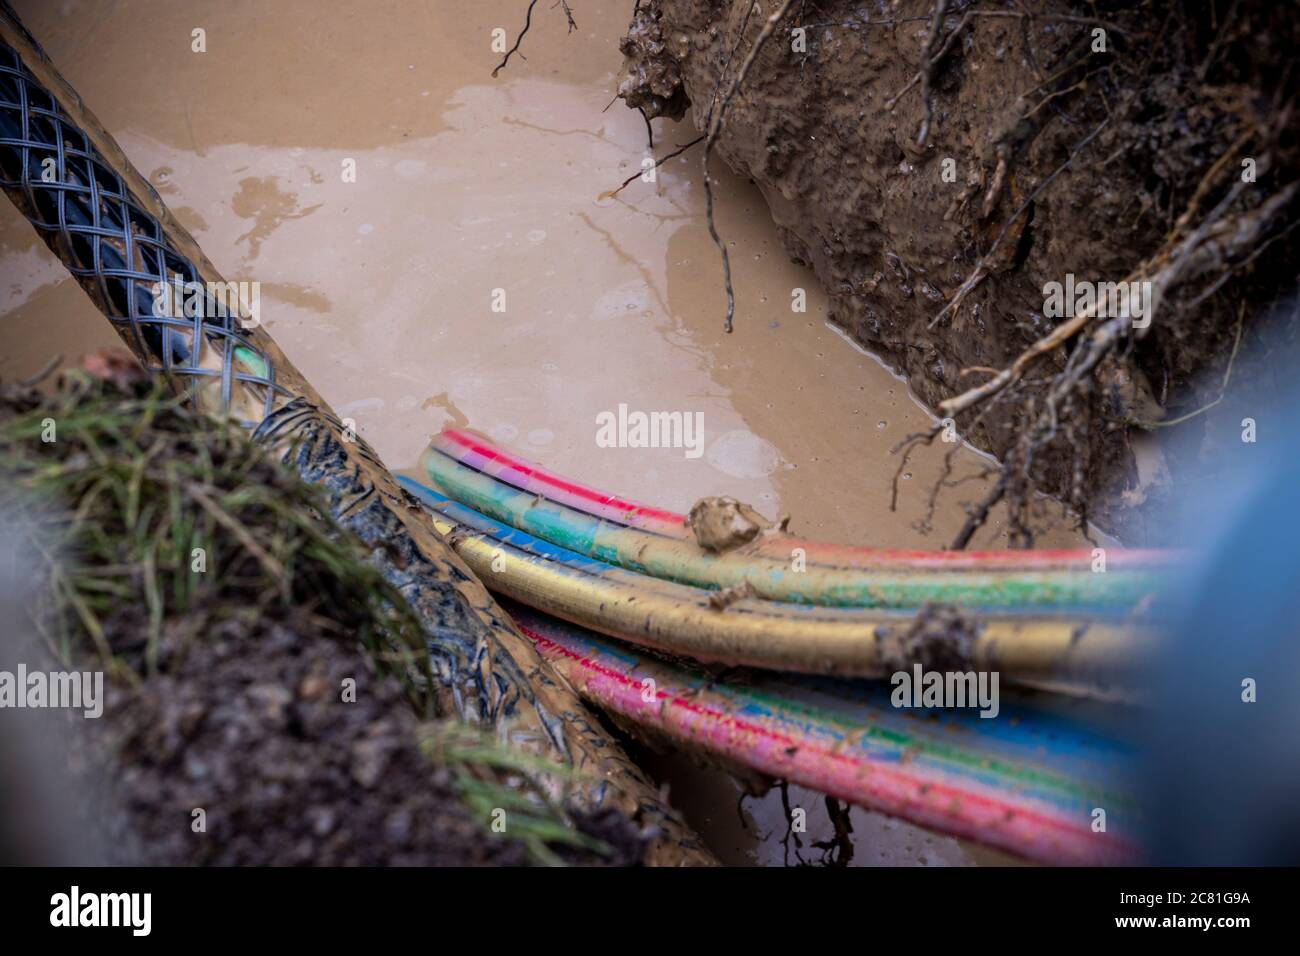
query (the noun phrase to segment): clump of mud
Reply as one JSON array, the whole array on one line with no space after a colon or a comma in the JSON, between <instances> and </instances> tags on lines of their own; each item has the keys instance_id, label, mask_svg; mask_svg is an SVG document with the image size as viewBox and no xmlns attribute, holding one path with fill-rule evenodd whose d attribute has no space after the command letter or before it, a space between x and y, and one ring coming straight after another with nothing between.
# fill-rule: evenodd
<instances>
[{"instance_id":1,"label":"clump of mud","mask_svg":"<svg viewBox=\"0 0 1300 956\"><path fill-rule=\"evenodd\" d=\"M648 120L662 116L679 121L690 105L676 60L666 54L663 31L657 16L639 7L634 13L627 35L621 39L619 47L625 58L625 74L619 86L618 94L629 108L639 109Z\"/></svg>"},{"instance_id":2,"label":"clump of mud","mask_svg":"<svg viewBox=\"0 0 1300 956\"><path fill-rule=\"evenodd\" d=\"M700 131L752 51L768 16L787 10L729 104L714 152L762 189L788 254L813 268L830 296L833 321L908 376L916 393L974 442L1007 464L993 495L1010 504L1014 543L1032 545L1027 508L1035 488L1051 491L1108 529L1159 542L1164 524L1139 525L1134 506L1169 496L1186 468L1203 463L1196 447L1169 465L1170 482L1138 493L1134 441L1168 421L1209 441L1205 416L1182 417L1215 399L1243 320L1247 339L1267 333L1256 320L1294 289L1300 145L1295 135L1295 63L1300 24L1293 11L1263 0L1064 2L1026 5L935 0L860 3L852 0L752 4L747 0L650 0L640 5L625 49L629 103L645 76L681 77L681 91L655 90L661 100L686 94ZM1045 314L1046 289L1071 277L1089 282L1150 281L1157 296L1150 326L1096 320L1054 342L1069 317ZM1041 345L1010 385L978 403L943 406ZM1264 395L1284 369L1262 369L1233 381Z\"/></svg>"},{"instance_id":3,"label":"clump of mud","mask_svg":"<svg viewBox=\"0 0 1300 956\"><path fill-rule=\"evenodd\" d=\"M728 496L702 498L693 504L686 518L686 524L700 547L709 552L722 553L735 549L774 529L773 524L749 505Z\"/></svg>"},{"instance_id":4,"label":"clump of mud","mask_svg":"<svg viewBox=\"0 0 1300 956\"><path fill-rule=\"evenodd\" d=\"M206 419L128 375L112 374L113 383L75 375L50 397L11 388L0 394L1 513L37 553L36 641L4 652L33 668L105 671L103 717L65 719L66 788L76 794L71 817L55 825L89 848L70 862L128 864L349 865L527 864L537 862L638 863L644 856L647 836L619 813L575 820L530 785L527 761L465 727L437 720L424 635L412 610L369 562L365 546L326 519L321 496L229 425ZM503 809L504 833L489 826Z\"/></svg>"},{"instance_id":5,"label":"clump of mud","mask_svg":"<svg viewBox=\"0 0 1300 956\"><path fill-rule=\"evenodd\" d=\"M920 664L923 670L962 672L974 669L973 653L978 635L978 626L953 605L927 604L920 608L912 621L905 627L878 627L874 635L883 672L890 673L910 670L914 664Z\"/></svg>"}]
</instances>

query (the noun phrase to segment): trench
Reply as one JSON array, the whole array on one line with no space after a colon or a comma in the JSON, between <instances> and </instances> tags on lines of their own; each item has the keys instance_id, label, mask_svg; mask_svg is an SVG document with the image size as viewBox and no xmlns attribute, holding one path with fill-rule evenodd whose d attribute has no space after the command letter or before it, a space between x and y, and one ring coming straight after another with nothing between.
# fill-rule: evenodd
<instances>
[{"instance_id":1,"label":"trench","mask_svg":"<svg viewBox=\"0 0 1300 956\"><path fill-rule=\"evenodd\" d=\"M934 549L949 541L986 484L974 476L927 511L946 447L921 448L906 466L897 511L889 508L897 442L932 423L903 380L827 323L827 299L811 271L789 262L755 185L715 165L718 224L729 245L738 302L736 333L723 334L721 269L706 224L698 152L689 151L611 199L606 195L648 156L643 119L612 100L631 4L584 5L571 35L558 15L537 16L524 52L494 81L491 29L518 30L522 4L500 0L456 7L392 0L381 18L340 0L180 5L142 0L131 5L16 3L27 25L228 279L260 282L262 322L319 392L377 451L391 470L411 474L431 437L446 426L466 427L587 483L685 512L700 496L732 494L772 517L788 513L799 535L836 542ZM13 345L0 360L6 380L31 375L56 351L68 362L118 339L18 213L6 204L0 214L0 308ZM720 858L731 863L794 863L779 790L743 798L739 782L684 755L637 751ZM855 807L853 864L968 864L1003 857ZM703 435L695 448L607 448L596 442L597 416L620 408L702 415ZM792 787L790 801L809 810L802 858L815 862L834 829L819 795ZM1044 498L1042 547L1078 546L1083 540L1059 508ZM694 126L654 121L657 144L688 142ZM955 455L955 474L975 476L988 460L966 447ZM1007 540L996 514L975 543L996 548ZM190 49L195 27L206 30L207 53ZM86 56L91 43L113 56ZM793 309L801 289L807 311Z\"/></svg>"}]
</instances>

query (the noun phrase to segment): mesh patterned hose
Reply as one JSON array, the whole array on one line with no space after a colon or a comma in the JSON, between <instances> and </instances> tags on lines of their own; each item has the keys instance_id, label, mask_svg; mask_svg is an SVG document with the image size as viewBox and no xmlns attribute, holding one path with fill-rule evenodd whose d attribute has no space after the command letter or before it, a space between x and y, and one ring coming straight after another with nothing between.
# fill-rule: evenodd
<instances>
[{"instance_id":1,"label":"mesh patterned hose","mask_svg":"<svg viewBox=\"0 0 1300 956\"><path fill-rule=\"evenodd\" d=\"M0 185L149 371L164 377L207 412L233 416L282 453L304 478L327 488L335 518L375 549L376 559L421 616L434 659L443 711L489 725L516 746L579 772L577 788L558 776L548 783L587 813L615 805L662 834L651 847L652 863L709 863L710 856L616 743L589 717L583 704L522 635L461 560L418 517L413 505L365 443L347 434L319 396L248 313L214 297L230 287L42 52L7 4L0 5ZM177 283L203 297L193 316L154 308L162 288Z\"/></svg>"}]
</instances>

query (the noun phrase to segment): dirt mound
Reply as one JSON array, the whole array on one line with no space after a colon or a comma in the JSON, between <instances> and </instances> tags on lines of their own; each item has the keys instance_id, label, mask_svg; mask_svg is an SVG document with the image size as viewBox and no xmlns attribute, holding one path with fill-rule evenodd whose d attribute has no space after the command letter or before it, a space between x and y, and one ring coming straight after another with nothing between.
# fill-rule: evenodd
<instances>
[{"instance_id":1,"label":"dirt mound","mask_svg":"<svg viewBox=\"0 0 1300 956\"><path fill-rule=\"evenodd\" d=\"M536 760L509 751L472 728L437 720L426 638L412 609L371 563L365 546L325 517L324 496L250 442L236 427L207 419L140 382L124 381L136 394L91 379L75 378L51 397L10 390L0 396L0 513L39 559L33 562L42 593L34 623L41 641L6 640L2 655L36 670L104 671L102 719L42 710L41 717L63 722L64 777L81 823L55 822L81 848L70 862L251 865L405 865L641 862L649 836L619 813L588 819L569 816L529 779Z\"/></svg>"},{"instance_id":2,"label":"dirt mound","mask_svg":"<svg viewBox=\"0 0 1300 956\"><path fill-rule=\"evenodd\" d=\"M118 831L109 838L114 863L257 865L425 865L529 862L523 844L492 839L461 805L448 770L436 770L418 748L416 723L395 680L372 679L358 651L314 636L310 628L224 626L193 641L205 629L203 621L180 620L174 630L195 628L188 652L176 656L182 637L165 642L161 676L136 690L110 685L103 723L115 746L97 735L84 741L90 758L114 754L103 776L117 776L111 797L124 811L110 817ZM356 682L356 701L341 701L348 681Z\"/></svg>"},{"instance_id":3,"label":"dirt mound","mask_svg":"<svg viewBox=\"0 0 1300 956\"><path fill-rule=\"evenodd\" d=\"M997 493L1023 519L1034 488L1051 490L1111 529L1133 533L1134 435L1211 401L1233 345L1237 316L1247 324L1295 286L1297 145L1294 133L1294 52L1300 33L1294 12L1266 2L1035 4L1032 17L1020 5L932 0L862 3L839 0L752 4L746 0L650 0L639 5L624 52L629 56L621 94L632 104L676 102L668 83L679 75L699 130L726 101L725 121L712 150L762 189L789 255L812 266L831 296L833 321L909 376L916 393L968 438L1007 463ZM1149 281L1157 296L1149 329L1097 314L1076 327L1046 307L1050 284L1120 282ZM785 11L730 102L722 94L740 71L768 18ZM1004 383L994 376L1032 348L1029 360ZM990 381L989 393L967 402L954 398ZM1032 544L1027 525L1014 538Z\"/></svg>"}]
</instances>

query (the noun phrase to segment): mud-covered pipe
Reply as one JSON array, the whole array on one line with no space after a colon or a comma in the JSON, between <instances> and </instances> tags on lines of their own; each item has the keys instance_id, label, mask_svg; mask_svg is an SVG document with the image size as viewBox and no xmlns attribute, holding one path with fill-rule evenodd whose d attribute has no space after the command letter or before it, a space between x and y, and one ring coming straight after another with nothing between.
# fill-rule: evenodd
<instances>
[{"instance_id":1,"label":"mud-covered pipe","mask_svg":"<svg viewBox=\"0 0 1300 956\"><path fill-rule=\"evenodd\" d=\"M661 834L651 848L652 863L707 863L711 858L619 746L587 713L579 698L538 655L471 572L418 517L418 510L367 446L349 433L251 315L232 309L223 292L231 288L48 59L8 5L1 4L0 19L0 185L149 371L165 378L207 412L236 417L308 479L328 489L335 518L373 548L377 565L399 586L422 619L441 684L436 690L443 712L488 725L513 745L578 772L576 787L569 771L543 781L586 812L616 806ZM201 290L203 307L193 316L156 308L160 290L179 282L178 288Z\"/></svg>"},{"instance_id":2,"label":"mud-covered pipe","mask_svg":"<svg viewBox=\"0 0 1300 956\"><path fill-rule=\"evenodd\" d=\"M996 716L988 720L975 713L900 710L891 704L889 686L877 682L824 680L751 672L738 681L720 682L708 675L513 605L509 610L542 653L588 701L639 728L657 731L675 744L721 762L794 783L949 834L966 837L1046 864L1130 864L1142 859L1137 837L1145 821L1134 795L1134 754L1112 737L1087 703L1054 698L1049 708L1041 695L1022 701L1004 693ZM1109 827L1099 833L1092 825L1095 806L1109 808Z\"/></svg>"},{"instance_id":3,"label":"mud-covered pipe","mask_svg":"<svg viewBox=\"0 0 1300 956\"><path fill-rule=\"evenodd\" d=\"M536 496L620 525L668 537L688 538L692 535L681 514L618 496L563 476L495 445L478 434L462 429L447 429L434 438L433 449L494 479ZM1098 558L1090 549L970 551L910 550L838 545L785 535L774 538L760 539L744 547L744 553L788 560L791 549L801 548L809 567L860 570L883 569L1015 571L1020 570L1069 570L1093 573ZM1105 557L1107 569L1164 568L1182 558L1176 551L1140 549L1106 549Z\"/></svg>"},{"instance_id":4,"label":"mud-covered pipe","mask_svg":"<svg viewBox=\"0 0 1300 956\"><path fill-rule=\"evenodd\" d=\"M783 549L777 553L744 547L724 554L710 554L688 537L645 530L591 514L528 492L431 447L422 457L421 464L433 488L483 514L565 548L631 571L694 586L722 589L748 584L758 596L777 601L848 607L915 608L927 603L992 606L1130 606L1158 592L1164 577L1153 568L1112 568L1103 573L1072 568L932 567L896 562L870 567L810 562L796 544L780 538Z\"/></svg>"},{"instance_id":5,"label":"mud-covered pipe","mask_svg":"<svg viewBox=\"0 0 1300 956\"><path fill-rule=\"evenodd\" d=\"M813 674L880 676L918 664L945 669L999 671L1005 679L1091 695L1107 695L1134 683L1143 655L1152 649L1157 632L1126 614L1098 611L1087 616L1043 609L982 609L948 618L939 609L918 615L911 611L784 604L745 596L717 604L716 592L647 577L568 551L486 517L405 477L400 481L427 506L434 526L492 589L534 609L613 637L699 660Z\"/></svg>"}]
</instances>

